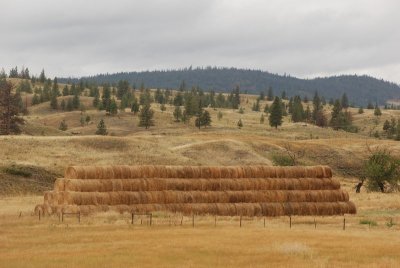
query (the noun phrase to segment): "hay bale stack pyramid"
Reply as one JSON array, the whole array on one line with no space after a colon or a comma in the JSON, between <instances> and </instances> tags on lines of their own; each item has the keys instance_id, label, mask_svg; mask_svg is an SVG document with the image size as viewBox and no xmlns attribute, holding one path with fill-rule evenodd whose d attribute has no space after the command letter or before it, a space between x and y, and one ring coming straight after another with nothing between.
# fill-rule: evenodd
<instances>
[{"instance_id":1,"label":"hay bale stack pyramid","mask_svg":"<svg viewBox=\"0 0 400 268\"><path fill-rule=\"evenodd\" d=\"M77 212L86 213L110 211L144 213L158 211L178 212L187 215L202 215L206 214L230 216L273 216L296 215L332 215L355 214L356 210L355 205L349 201L348 193L340 189L340 183L332 177L331 169L326 166L298 167L246 166L166 166L143 165L139 166L70 166L65 173L65 178L57 179L53 191L45 192L43 205L38 205L35 209L37 213L50 214L64 212L72 213Z\"/></svg>"}]
</instances>

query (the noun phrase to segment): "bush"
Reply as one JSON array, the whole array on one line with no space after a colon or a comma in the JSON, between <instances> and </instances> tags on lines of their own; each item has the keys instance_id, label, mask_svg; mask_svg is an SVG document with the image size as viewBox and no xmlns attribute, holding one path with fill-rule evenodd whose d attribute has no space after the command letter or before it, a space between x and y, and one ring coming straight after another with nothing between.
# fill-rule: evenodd
<instances>
[{"instance_id":1,"label":"bush","mask_svg":"<svg viewBox=\"0 0 400 268\"><path fill-rule=\"evenodd\" d=\"M32 176L31 170L30 172L29 169L19 166L11 165L13 166L8 167L4 169L5 173L12 175L20 176L24 177L28 177Z\"/></svg>"},{"instance_id":2,"label":"bush","mask_svg":"<svg viewBox=\"0 0 400 268\"><path fill-rule=\"evenodd\" d=\"M272 163L273 161L274 165L281 166L294 166L293 160L288 155L284 155L280 153L275 153L273 154L272 155Z\"/></svg>"},{"instance_id":3,"label":"bush","mask_svg":"<svg viewBox=\"0 0 400 268\"><path fill-rule=\"evenodd\" d=\"M360 220L360 224L363 225L376 226L378 225L375 221L371 220L365 219L364 220Z\"/></svg>"}]
</instances>

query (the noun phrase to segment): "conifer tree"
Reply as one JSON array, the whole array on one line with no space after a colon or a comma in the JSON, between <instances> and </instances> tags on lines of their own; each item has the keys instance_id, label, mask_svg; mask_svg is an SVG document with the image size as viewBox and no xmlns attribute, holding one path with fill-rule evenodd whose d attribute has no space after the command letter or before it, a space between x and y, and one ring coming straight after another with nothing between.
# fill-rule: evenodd
<instances>
[{"instance_id":1,"label":"conifer tree","mask_svg":"<svg viewBox=\"0 0 400 268\"><path fill-rule=\"evenodd\" d=\"M79 109L80 107L80 99L79 94L80 93L76 92L72 100L73 109Z\"/></svg>"},{"instance_id":2,"label":"conifer tree","mask_svg":"<svg viewBox=\"0 0 400 268\"><path fill-rule=\"evenodd\" d=\"M57 96L53 94L51 96L50 105L51 109L57 110L58 108L58 103Z\"/></svg>"},{"instance_id":3,"label":"conifer tree","mask_svg":"<svg viewBox=\"0 0 400 268\"><path fill-rule=\"evenodd\" d=\"M91 117L88 115L87 114L85 119L86 125L88 125L91 120Z\"/></svg>"},{"instance_id":4,"label":"conifer tree","mask_svg":"<svg viewBox=\"0 0 400 268\"><path fill-rule=\"evenodd\" d=\"M260 119L260 124L264 124L265 118L264 119L264 115L262 112Z\"/></svg>"},{"instance_id":5,"label":"conifer tree","mask_svg":"<svg viewBox=\"0 0 400 268\"><path fill-rule=\"evenodd\" d=\"M136 97L133 101L131 108L131 112L134 112L132 113L137 114L137 111L138 113L140 107L138 103Z\"/></svg>"},{"instance_id":6,"label":"conifer tree","mask_svg":"<svg viewBox=\"0 0 400 268\"><path fill-rule=\"evenodd\" d=\"M349 107L349 103L346 93L343 93L341 100L341 104L342 108L347 109Z\"/></svg>"},{"instance_id":7,"label":"conifer tree","mask_svg":"<svg viewBox=\"0 0 400 268\"><path fill-rule=\"evenodd\" d=\"M45 83L46 79L45 72L43 68L42 70L39 77L39 82L41 83Z\"/></svg>"},{"instance_id":8,"label":"conifer tree","mask_svg":"<svg viewBox=\"0 0 400 268\"><path fill-rule=\"evenodd\" d=\"M173 113L174 119L175 117L175 122L179 122L182 117L182 111L180 106L175 106L175 108Z\"/></svg>"},{"instance_id":9,"label":"conifer tree","mask_svg":"<svg viewBox=\"0 0 400 268\"><path fill-rule=\"evenodd\" d=\"M364 112L362 105L358 110L359 115L360 114L363 114Z\"/></svg>"},{"instance_id":10,"label":"conifer tree","mask_svg":"<svg viewBox=\"0 0 400 268\"><path fill-rule=\"evenodd\" d=\"M116 115L118 112L118 107L116 102L114 98L111 101L110 105L109 110L110 115Z\"/></svg>"},{"instance_id":11,"label":"conifer tree","mask_svg":"<svg viewBox=\"0 0 400 268\"><path fill-rule=\"evenodd\" d=\"M280 100L279 97L275 97L275 98L270 108L269 123L271 127L275 127L276 128L282 124L282 117L283 119L282 110L282 105Z\"/></svg>"},{"instance_id":12,"label":"conifer tree","mask_svg":"<svg viewBox=\"0 0 400 268\"><path fill-rule=\"evenodd\" d=\"M40 99L38 95L35 93L34 94L32 98L32 105L36 105L40 103Z\"/></svg>"},{"instance_id":13,"label":"conifer tree","mask_svg":"<svg viewBox=\"0 0 400 268\"><path fill-rule=\"evenodd\" d=\"M146 103L145 106L144 104L140 110L139 119L139 126L141 127L145 127L145 129L147 129L151 126L154 126L154 119L153 121L154 112L151 108L151 107L150 103Z\"/></svg>"},{"instance_id":14,"label":"conifer tree","mask_svg":"<svg viewBox=\"0 0 400 268\"><path fill-rule=\"evenodd\" d=\"M107 129L107 128L103 119L102 118L97 126L97 129L95 134L98 135L104 135L104 136L108 134Z\"/></svg>"},{"instance_id":15,"label":"conifer tree","mask_svg":"<svg viewBox=\"0 0 400 268\"><path fill-rule=\"evenodd\" d=\"M19 93L13 94L12 91L13 85L4 78L0 80L0 135L20 134L20 125L25 121L20 117L18 116L21 111L21 101Z\"/></svg>"},{"instance_id":16,"label":"conifer tree","mask_svg":"<svg viewBox=\"0 0 400 268\"><path fill-rule=\"evenodd\" d=\"M381 116L382 114L382 113L378 105L375 105L374 111L374 115L377 116Z\"/></svg>"},{"instance_id":17,"label":"conifer tree","mask_svg":"<svg viewBox=\"0 0 400 268\"><path fill-rule=\"evenodd\" d=\"M63 89L62 94L64 96L68 96L69 94L69 90L67 85L65 85Z\"/></svg>"},{"instance_id":18,"label":"conifer tree","mask_svg":"<svg viewBox=\"0 0 400 268\"><path fill-rule=\"evenodd\" d=\"M72 111L74 110L74 106L72 100L72 98L68 98L66 108L67 111Z\"/></svg>"},{"instance_id":19,"label":"conifer tree","mask_svg":"<svg viewBox=\"0 0 400 268\"><path fill-rule=\"evenodd\" d=\"M268 88L267 99L269 101L275 100L274 99L274 95L272 87L271 86Z\"/></svg>"}]
</instances>

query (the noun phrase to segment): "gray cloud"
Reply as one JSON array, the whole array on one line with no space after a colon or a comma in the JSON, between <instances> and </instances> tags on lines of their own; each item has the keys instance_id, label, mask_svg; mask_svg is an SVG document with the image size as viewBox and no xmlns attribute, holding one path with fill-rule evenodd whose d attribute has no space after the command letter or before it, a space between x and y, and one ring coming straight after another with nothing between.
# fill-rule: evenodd
<instances>
[{"instance_id":1,"label":"gray cloud","mask_svg":"<svg viewBox=\"0 0 400 268\"><path fill-rule=\"evenodd\" d=\"M400 2L396 0L339 0L335 1L321 0L272 0L268 1L256 0L153 0L139 1L117 0L113 1L41 0L29 1L16 0L2 2L2 13L0 17L0 67L29 66L33 73L39 73L42 67L52 76L78 76L109 72L172 68L192 66L229 66L261 69L277 73L289 73L296 76L309 77L347 73L368 74L400 83L400 54L397 50L400 42L400 32L397 28L400 23L400 16L396 15L400 7Z\"/></svg>"}]
</instances>

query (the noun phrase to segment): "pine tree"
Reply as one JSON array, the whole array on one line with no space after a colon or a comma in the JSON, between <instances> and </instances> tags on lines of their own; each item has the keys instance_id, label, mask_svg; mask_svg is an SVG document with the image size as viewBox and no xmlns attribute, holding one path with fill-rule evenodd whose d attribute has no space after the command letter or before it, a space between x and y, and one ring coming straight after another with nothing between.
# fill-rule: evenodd
<instances>
[{"instance_id":1,"label":"pine tree","mask_svg":"<svg viewBox=\"0 0 400 268\"><path fill-rule=\"evenodd\" d=\"M99 95L100 94L96 94L94 97L92 104L93 104L93 107L98 108L100 102Z\"/></svg>"},{"instance_id":2,"label":"pine tree","mask_svg":"<svg viewBox=\"0 0 400 268\"><path fill-rule=\"evenodd\" d=\"M259 100L264 100L265 98L264 91L261 91L259 96L258 99Z\"/></svg>"},{"instance_id":3,"label":"pine tree","mask_svg":"<svg viewBox=\"0 0 400 268\"><path fill-rule=\"evenodd\" d=\"M110 105L109 110L110 115L116 115L118 112L118 107L116 102L114 98L111 101Z\"/></svg>"},{"instance_id":4,"label":"pine tree","mask_svg":"<svg viewBox=\"0 0 400 268\"><path fill-rule=\"evenodd\" d=\"M46 79L45 72L43 68L40 74L39 79L40 83L45 83Z\"/></svg>"},{"instance_id":5,"label":"pine tree","mask_svg":"<svg viewBox=\"0 0 400 268\"><path fill-rule=\"evenodd\" d=\"M182 111L180 106L175 106L175 108L173 113L174 119L175 117L175 122L179 122L182 117Z\"/></svg>"},{"instance_id":6,"label":"pine tree","mask_svg":"<svg viewBox=\"0 0 400 268\"><path fill-rule=\"evenodd\" d=\"M362 105L358 110L359 115L360 114L363 114L364 112Z\"/></svg>"},{"instance_id":7,"label":"pine tree","mask_svg":"<svg viewBox=\"0 0 400 268\"><path fill-rule=\"evenodd\" d=\"M374 107L372 103L370 101L367 106L367 109L374 109Z\"/></svg>"},{"instance_id":8,"label":"pine tree","mask_svg":"<svg viewBox=\"0 0 400 268\"><path fill-rule=\"evenodd\" d=\"M313 100L313 109L312 118L315 123L316 123L317 119L317 116L321 114L322 107L320 99L317 91L316 90Z\"/></svg>"},{"instance_id":9,"label":"pine tree","mask_svg":"<svg viewBox=\"0 0 400 268\"><path fill-rule=\"evenodd\" d=\"M208 111L206 110L201 110L198 114L196 119L195 122L196 127L201 128L201 126L205 126L204 127L212 125L211 124L211 117Z\"/></svg>"},{"instance_id":10,"label":"pine tree","mask_svg":"<svg viewBox=\"0 0 400 268\"><path fill-rule=\"evenodd\" d=\"M67 85L65 85L63 89L62 94L64 96L68 96L69 94L69 90Z\"/></svg>"},{"instance_id":11,"label":"pine tree","mask_svg":"<svg viewBox=\"0 0 400 268\"><path fill-rule=\"evenodd\" d=\"M275 98L270 108L269 123L271 127L275 127L276 128L282 124L282 117L283 119L282 110L282 106L279 97L275 97Z\"/></svg>"},{"instance_id":12,"label":"pine tree","mask_svg":"<svg viewBox=\"0 0 400 268\"><path fill-rule=\"evenodd\" d=\"M154 126L154 119L153 121L154 112L151 108L150 102L141 107L139 118L139 126L141 127L145 127L147 130L150 126Z\"/></svg>"},{"instance_id":13,"label":"pine tree","mask_svg":"<svg viewBox=\"0 0 400 268\"><path fill-rule=\"evenodd\" d=\"M53 94L52 93L51 98L50 105L51 109L57 110L58 108L58 103L57 96Z\"/></svg>"},{"instance_id":14,"label":"pine tree","mask_svg":"<svg viewBox=\"0 0 400 268\"><path fill-rule=\"evenodd\" d=\"M374 115L377 116L381 116L382 114L382 113L378 105L376 105L374 111Z\"/></svg>"},{"instance_id":15,"label":"pine tree","mask_svg":"<svg viewBox=\"0 0 400 268\"><path fill-rule=\"evenodd\" d=\"M21 103L20 94L13 94L12 91L13 85L4 78L0 80L0 135L20 134L20 125L25 121L17 115L21 112L20 101Z\"/></svg>"},{"instance_id":16,"label":"pine tree","mask_svg":"<svg viewBox=\"0 0 400 268\"><path fill-rule=\"evenodd\" d=\"M103 87L102 104L103 109L105 109L107 113L108 112L110 111L111 97L110 85L108 84L104 84Z\"/></svg>"},{"instance_id":17,"label":"pine tree","mask_svg":"<svg viewBox=\"0 0 400 268\"><path fill-rule=\"evenodd\" d=\"M259 100L258 100L254 103L253 104L252 110L258 112L260 111L260 107Z\"/></svg>"},{"instance_id":18,"label":"pine tree","mask_svg":"<svg viewBox=\"0 0 400 268\"><path fill-rule=\"evenodd\" d=\"M267 99L269 101L275 100L274 99L274 95L272 87L271 86L268 88Z\"/></svg>"},{"instance_id":19,"label":"pine tree","mask_svg":"<svg viewBox=\"0 0 400 268\"><path fill-rule=\"evenodd\" d=\"M64 118L60 123L59 128L59 130L64 131L66 131L68 128L68 126Z\"/></svg>"},{"instance_id":20,"label":"pine tree","mask_svg":"<svg viewBox=\"0 0 400 268\"><path fill-rule=\"evenodd\" d=\"M80 107L80 99L79 94L80 93L76 92L72 100L73 109L79 109Z\"/></svg>"},{"instance_id":21,"label":"pine tree","mask_svg":"<svg viewBox=\"0 0 400 268\"><path fill-rule=\"evenodd\" d=\"M72 98L68 98L66 108L67 111L72 111L74 110L74 106L72 100Z\"/></svg>"},{"instance_id":22,"label":"pine tree","mask_svg":"<svg viewBox=\"0 0 400 268\"><path fill-rule=\"evenodd\" d=\"M260 120L260 124L264 124L265 118L264 119L264 114L261 114Z\"/></svg>"},{"instance_id":23,"label":"pine tree","mask_svg":"<svg viewBox=\"0 0 400 268\"><path fill-rule=\"evenodd\" d=\"M103 119L102 118L97 126L97 129L95 133L97 135L104 135L104 136L108 134L107 129L107 128Z\"/></svg>"},{"instance_id":24,"label":"pine tree","mask_svg":"<svg viewBox=\"0 0 400 268\"><path fill-rule=\"evenodd\" d=\"M140 108L138 103L136 99L137 98L135 98L132 104L131 109L131 113L132 111L135 115L139 110L139 108Z\"/></svg>"},{"instance_id":25,"label":"pine tree","mask_svg":"<svg viewBox=\"0 0 400 268\"><path fill-rule=\"evenodd\" d=\"M31 104L34 105L36 105L40 103L40 99L38 95L35 93L33 94L35 95L33 95Z\"/></svg>"},{"instance_id":26,"label":"pine tree","mask_svg":"<svg viewBox=\"0 0 400 268\"><path fill-rule=\"evenodd\" d=\"M347 109L349 107L349 103L346 93L343 93L341 100L341 104L342 108Z\"/></svg>"},{"instance_id":27,"label":"pine tree","mask_svg":"<svg viewBox=\"0 0 400 268\"><path fill-rule=\"evenodd\" d=\"M300 122L304 120L305 118L305 114L301 100L300 96L295 96L293 99L292 105L292 109L291 116L293 122Z\"/></svg>"},{"instance_id":28,"label":"pine tree","mask_svg":"<svg viewBox=\"0 0 400 268\"><path fill-rule=\"evenodd\" d=\"M268 114L269 112L269 108L270 108L268 104L266 104L264 109L264 113Z\"/></svg>"}]
</instances>

